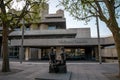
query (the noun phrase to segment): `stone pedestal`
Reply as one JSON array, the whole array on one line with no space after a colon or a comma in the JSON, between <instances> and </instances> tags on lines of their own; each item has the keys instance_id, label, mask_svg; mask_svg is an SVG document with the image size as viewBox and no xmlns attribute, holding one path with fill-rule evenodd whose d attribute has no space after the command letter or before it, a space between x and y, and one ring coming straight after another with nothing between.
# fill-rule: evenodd
<instances>
[{"instance_id":1,"label":"stone pedestal","mask_svg":"<svg viewBox=\"0 0 120 80\"><path fill-rule=\"evenodd\" d=\"M49 67L49 73L67 73L67 68L66 64L50 64Z\"/></svg>"},{"instance_id":2,"label":"stone pedestal","mask_svg":"<svg viewBox=\"0 0 120 80\"><path fill-rule=\"evenodd\" d=\"M69 72L65 73L60 74L62 73L59 73L55 74L57 73L53 73L43 72L39 74L39 75L35 77L35 80L70 80L72 74L73 73L68 71Z\"/></svg>"},{"instance_id":3,"label":"stone pedestal","mask_svg":"<svg viewBox=\"0 0 120 80\"><path fill-rule=\"evenodd\" d=\"M58 73L67 73L67 70L66 65L62 65L58 66Z\"/></svg>"}]
</instances>

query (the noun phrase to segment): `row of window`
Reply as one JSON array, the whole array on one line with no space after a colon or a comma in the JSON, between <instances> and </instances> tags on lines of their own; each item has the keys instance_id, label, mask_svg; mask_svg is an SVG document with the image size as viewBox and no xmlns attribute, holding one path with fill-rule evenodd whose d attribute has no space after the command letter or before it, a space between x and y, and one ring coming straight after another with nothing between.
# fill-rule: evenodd
<instances>
[{"instance_id":1,"label":"row of window","mask_svg":"<svg viewBox=\"0 0 120 80\"><path fill-rule=\"evenodd\" d=\"M57 29L56 26L48 26L48 30L53 30ZM22 28L19 27L15 28L15 31L20 31L21 29ZM30 29L30 27L28 27L24 28L25 31L29 31Z\"/></svg>"},{"instance_id":2,"label":"row of window","mask_svg":"<svg viewBox=\"0 0 120 80\"><path fill-rule=\"evenodd\" d=\"M25 36L24 39L58 39L61 38L59 39L66 38L75 38L76 35L51 35L53 36L49 35L46 35L42 36ZM21 36L17 37L13 37L12 39L21 39Z\"/></svg>"}]
</instances>

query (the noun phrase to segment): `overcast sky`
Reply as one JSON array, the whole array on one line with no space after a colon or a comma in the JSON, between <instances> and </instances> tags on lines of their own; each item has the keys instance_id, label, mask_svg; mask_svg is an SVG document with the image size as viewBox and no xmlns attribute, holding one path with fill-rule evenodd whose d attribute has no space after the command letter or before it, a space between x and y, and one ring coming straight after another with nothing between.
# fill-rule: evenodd
<instances>
[{"instance_id":1,"label":"overcast sky","mask_svg":"<svg viewBox=\"0 0 120 80\"><path fill-rule=\"evenodd\" d=\"M78 21L73 18L74 17L71 17L69 13L65 11L64 13L65 15L66 20L66 24L67 28L82 28L89 27L91 30L91 36L93 37L97 37L97 32L95 23L96 23L95 19L90 21L87 25L86 25L84 21ZM100 36L102 37L106 37L111 35L111 33L109 29L108 29L104 23L99 20L100 32ZM59 9L63 9L63 7L61 6L55 7L59 4L58 0L51 0L47 3L49 3L49 13L54 13ZM119 21L120 23L120 20Z\"/></svg>"}]
</instances>

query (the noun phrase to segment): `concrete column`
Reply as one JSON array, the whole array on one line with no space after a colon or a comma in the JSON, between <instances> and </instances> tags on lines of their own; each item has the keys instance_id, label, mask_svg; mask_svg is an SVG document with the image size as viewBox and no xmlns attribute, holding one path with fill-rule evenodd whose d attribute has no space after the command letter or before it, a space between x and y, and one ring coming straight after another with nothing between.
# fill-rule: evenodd
<instances>
[{"instance_id":1,"label":"concrete column","mask_svg":"<svg viewBox=\"0 0 120 80\"><path fill-rule=\"evenodd\" d=\"M41 59L41 49L38 49L38 59Z\"/></svg>"},{"instance_id":2,"label":"concrete column","mask_svg":"<svg viewBox=\"0 0 120 80\"><path fill-rule=\"evenodd\" d=\"M31 48L29 48L29 59L31 59Z\"/></svg>"},{"instance_id":3,"label":"concrete column","mask_svg":"<svg viewBox=\"0 0 120 80\"><path fill-rule=\"evenodd\" d=\"M94 50L95 50L95 57L96 61L99 61L99 56L98 51L98 47L96 46Z\"/></svg>"},{"instance_id":4,"label":"concrete column","mask_svg":"<svg viewBox=\"0 0 120 80\"><path fill-rule=\"evenodd\" d=\"M25 48L25 60L27 60L27 62L30 58L30 48Z\"/></svg>"},{"instance_id":5,"label":"concrete column","mask_svg":"<svg viewBox=\"0 0 120 80\"><path fill-rule=\"evenodd\" d=\"M101 56L104 57L104 50L106 49L102 48L101 51Z\"/></svg>"},{"instance_id":6,"label":"concrete column","mask_svg":"<svg viewBox=\"0 0 120 80\"><path fill-rule=\"evenodd\" d=\"M43 49L43 53L42 56L45 56L45 49Z\"/></svg>"},{"instance_id":7,"label":"concrete column","mask_svg":"<svg viewBox=\"0 0 120 80\"><path fill-rule=\"evenodd\" d=\"M19 60L20 58L21 54L20 56L21 52L21 47L19 47Z\"/></svg>"},{"instance_id":8,"label":"concrete column","mask_svg":"<svg viewBox=\"0 0 120 80\"><path fill-rule=\"evenodd\" d=\"M41 18L41 19L45 19L45 16L48 15L49 11L49 5L45 3L44 4L45 7L43 9L42 7L39 13L41 14L39 14Z\"/></svg>"},{"instance_id":9,"label":"concrete column","mask_svg":"<svg viewBox=\"0 0 120 80\"><path fill-rule=\"evenodd\" d=\"M0 57L2 57L2 45L0 48L1 49L0 52Z\"/></svg>"},{"instance_id":10,"label":"concrete column","mask_svg":"<svg viewBox=\"0 0 120 80\"><path fill-rule=\"evenodd\" d=\"M75 55L78 55L78 49L75 49Z\"/></svg>"},{"instance_id":11,"label":"concrete column","mask_svg":"<svg viewBox=\"0 0 120 80\"><path fill-rule=\"evenodd\" d=\"M48 29L48 25L44 24L42 24L39 26L40 30L47 30Z\"/></svg>"},{"instance_id":12,"label":"concrete column","mask_svg":"<svg viewBox=\"0 0 120 80\"><path fill-rule=\"evenodd\" d=\"M30 26L30 30L38 30L38 25L36 24L31 24Z\"/></svg>"},{"instance_id":13,"label":"concrete column","mask_svg":"<svg viewBox=\"0 0 120 80\"><path fill-rule=\"evenodd\" d=\"M22 56L21 53L21 47L19 47L19 60L21 56L22 58L23 61L25 58L25 53L24 51L25 47L23 50Z\"/></svg>"},{"instance_id":14,"label":"concrete column","mask_svg":"<svg viewBox=\"0 0 120 80\"><path fill-rule=\"evenodd\" d=\"M95 60L95 51L94 50L96 49L92 48L91 55L93 60Z\"/></svg>"}]
</instances>

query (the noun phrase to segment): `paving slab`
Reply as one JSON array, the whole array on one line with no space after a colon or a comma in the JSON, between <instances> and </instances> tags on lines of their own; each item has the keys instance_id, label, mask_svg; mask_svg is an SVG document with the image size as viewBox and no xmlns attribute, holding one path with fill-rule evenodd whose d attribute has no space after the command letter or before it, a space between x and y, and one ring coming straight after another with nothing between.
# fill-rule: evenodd
<instances>
[{"instance_id":1,"label":"paving slab","mask_svg":"<svg viewBox=\"0 0 120 80\"><path fill-rule=\"evenodd\" d=\"M70 80L72 72L62 73L51 73L45 72L43 73L38 76L36 76L35 80Z\"/></svg>"},{"instance_id":2,"label":"paving slab","mask_svg":"<svg viewBox=\"0 0 120 80\"><path fill-rule=\"evenodd\" d=\"M118 65L118 63L105 63L101 64L97 63L84 63L76 62L72 63L74 62L67 63L67 69L68 73L66 74L47 73L49 72L49 63L37 62L24 62L21 64L18 62L10 62L10 67L12 68L12 72L6 73L5 74L1 72L0 73L0 80L120 80L120 78L117 79L116 76L117 75L119 70ZM2 66L2 63L0 60L0 70ZM70 76L70 79L68 79L69 77L67 76Z\"/></svg>"}]
</instances>

